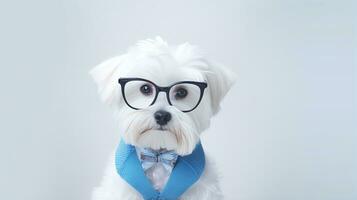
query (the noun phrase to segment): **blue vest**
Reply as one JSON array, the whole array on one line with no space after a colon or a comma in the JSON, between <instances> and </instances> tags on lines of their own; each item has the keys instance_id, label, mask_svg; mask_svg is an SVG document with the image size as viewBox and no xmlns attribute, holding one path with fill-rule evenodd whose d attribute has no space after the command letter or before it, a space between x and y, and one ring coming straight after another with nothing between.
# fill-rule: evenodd
<instances>
[{"instance_id":1,"label":"blue vest","mask_svg":"<svg viewBox=\"0 0 357 200\"><path fill-rule=\"evenodd\" d=\"M205 155L201 143L197 144L193 152L189 155L183 156L179 156L168 180L162 192L155 190L143 170L140 162L137 156L135 147L126 143L121 139L120 143L117 149L115 157L115 163L118 174L129 184L139 192L145 200L176 200L190 187L200 178L205 166Z\"/></svg>"}]
</instances>

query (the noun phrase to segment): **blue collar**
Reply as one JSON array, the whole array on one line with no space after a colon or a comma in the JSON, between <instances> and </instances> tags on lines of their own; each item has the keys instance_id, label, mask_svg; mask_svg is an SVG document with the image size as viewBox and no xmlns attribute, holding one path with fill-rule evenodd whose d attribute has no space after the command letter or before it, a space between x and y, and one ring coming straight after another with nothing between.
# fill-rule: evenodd
<instances>
[{"instance_id":1,"label":"blue collar","mask_svg":"<svg viewBox=\"0 0 357 200\"><path fill-rule=\"evenodd\" d=\"M136 151L134 146L127 144L121 139L120 143L117 149L115 159L115 163L118 174L129 184L139 192L145 200L154 200L158 199L167 200L176 200L190 187L200 178L205 166L205 155L201 143L197 144L193 152L189 155L183 156L179 156L168 180L162 192L155 190L143 171L141 164L137 156Z\"/></svg>"}]
</instances>

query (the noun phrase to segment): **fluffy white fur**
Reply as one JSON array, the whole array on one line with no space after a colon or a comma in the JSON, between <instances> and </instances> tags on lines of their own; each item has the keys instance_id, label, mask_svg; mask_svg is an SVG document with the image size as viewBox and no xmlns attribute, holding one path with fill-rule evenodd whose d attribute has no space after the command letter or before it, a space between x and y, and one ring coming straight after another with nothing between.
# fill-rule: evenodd
<instances>
[{"instance_id":1,"label":"fluffy white fur","mask_svg":"<svg viewBox=\"0 0 357 200\"><path fill-rule=\"evenodd\" d=\"M199 140L200 134L209 126L211 117L219 111L221 101L235 80L234 74L226 68L216 63L208 61L197 47L187 43L176 46L170 46L159 37L140 41L134 46L130 48L126 54L112 58L95 67L90 73L97 84L101 99L113 108L119 131L125 142L137 146L158 149L163 148L175 150L180 155L186 155L191 153ZM185 113L168 104L164 93L160 93L154 105L142 110L135 110L128 107L124 102L122 98L118 81L119 77L138 77L150 80L160 86L168 86L175 82L186 80L195 81L205 81L209 84L199 106L191 112ZM128 200L141 199L140 195L117 174L114 163L114 156L112 156L101 185L94 191L93 200ZM223 199L219 186L218 177L210 158L206 154L206 167L200 179L182 195L180 199L188 200ZM172 118L162 131L152 115L158 110L164 110L171 113Z\"/></svg>"}]
</instances>

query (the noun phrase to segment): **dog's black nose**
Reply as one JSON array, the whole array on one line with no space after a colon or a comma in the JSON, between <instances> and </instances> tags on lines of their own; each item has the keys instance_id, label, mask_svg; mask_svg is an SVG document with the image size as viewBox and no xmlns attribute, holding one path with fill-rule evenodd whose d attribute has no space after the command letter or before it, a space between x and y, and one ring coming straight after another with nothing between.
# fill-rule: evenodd
<instances>
[{"instance_id":1,"label":"dog's black nose","mask_svg":"<svg viewBox=\"0 0 357 200\"><path fill-rule=\"evenodd\" d=\"M155 117L157 124L158 124L162 126L167 124L171 119L171 114L168 112L166 111L160 110L156 112L155 111L154 116Z\"/></svg>"}]
</instances>

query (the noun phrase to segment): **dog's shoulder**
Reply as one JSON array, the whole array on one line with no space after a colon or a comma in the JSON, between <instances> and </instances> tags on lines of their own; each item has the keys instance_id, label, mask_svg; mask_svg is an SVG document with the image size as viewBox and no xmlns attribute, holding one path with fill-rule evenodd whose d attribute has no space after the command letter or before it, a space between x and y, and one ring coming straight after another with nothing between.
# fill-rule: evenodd
<instances>
[{"instance_id":1,"label":"dog's shoulder","mask_svg":"<svg viewBox=\"0 0 357 200\"><path fill-rule=\"evenodd\" d=\"M114 151L110 158L106 168L105 173L100 185L94 189L92 196L92 200L140 200L142 199L139 193L122 179L118 175L115 166L115 153Z\"/></svg>"},{"instance_id":2,"label":"dog's shoulder","mask_svg":"<svg viewBox=\"0 0 357 200\"><path fill-rule=\"evenodd\" d=\"M184 193L180 199L181 200L198 200L196 199L205 200L222 200L223 198L219 183L219 175L218 171L214 162L210 156L206 154L206 162L204 171L199 180L188 190Z\"/></svg>"}]
</instances>

